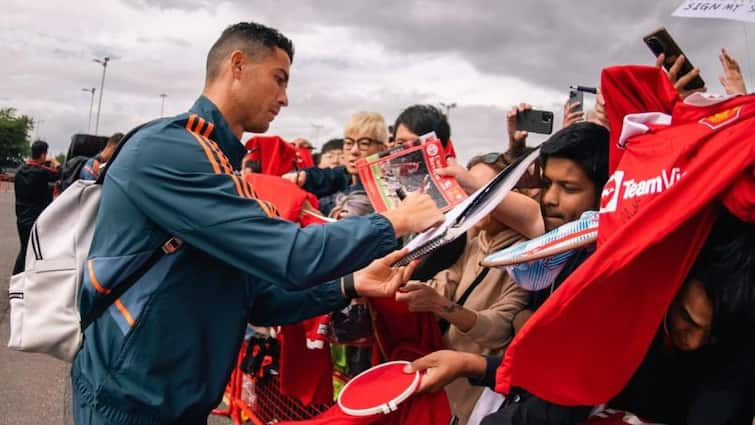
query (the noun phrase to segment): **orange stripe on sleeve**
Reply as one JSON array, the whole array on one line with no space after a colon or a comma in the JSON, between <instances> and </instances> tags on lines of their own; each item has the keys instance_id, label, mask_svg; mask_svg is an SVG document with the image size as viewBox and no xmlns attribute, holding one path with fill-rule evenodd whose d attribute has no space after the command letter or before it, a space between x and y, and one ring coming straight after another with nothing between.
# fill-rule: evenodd
<instances>
[{"instance_id":1,"label":"orange stripe on sleeve","mask_svg":"<svg viewBox=\"0 0 755 425\"><path fill-rule=\"evenodd\" d=\"M190 133L198 142L203 149L206 155L212 166L214 173L219 174L221 171L219 166L209 147L205 144L201 137L197 135L192 132Z\"/></svg>"},{"instance_id":2,"label":"orange stripe on sleeve","mask_svg":"<svg viewBox=\"0 0 755 425\"><path fill-rule=\"evenodd\" d=\"M191 131L194 122L197 116L195 114L191 114L189 117L189 118L185 127L187 130Z\"/></svg>"},{"instance_id":3,"label":"orange stripe on sleeve","mask_svg":"<svg viewBox=\"0 0 755 425\"><path fill-rule=\"evenodd\" d=\"M214 128L214 124L210 122L209 121L207 127L205 130L202 134L203 137L209 138Z\"/></svg>"},{"instance_id":4,"label":"orange stripe on sleeve","mask_svg":"<svg viewBox=\"0 0 755 425\"><path fill-rule=\"evenodd\" d=\"M126 308L118 298L114 303L114 304L124 317L130 327L133 327L135 322L129 311Z\"/></svg>"},{"instance_id":5,"label":"orange stripe on sleeve","mask_svg":"<svg viewBox=\"0 0 755 425\"><path fill-rule=\"evenodd\" d=\"M257 198L257 195L255 190L251 183L248 181L244 180L243 182L246 186L248 189L248 190L253 198Z\"/></svg>"},{"instance_id":6,"label":"orange stripe on sleeve","mask_svg":"<svg viewBox=\"0 0 755 425\"><path fill-rule=\"evenodd\" d=\"M91 283L97 292L101 294L107 294L111 292L110 289L103 287L98 280L95 275L93 267L93 260L91 259L87 261L88 271Z\"/></svg>"},{"instance_id":7,"label":"orange stripe on sleeve","mask_svg":"<svg viewBox=\"0 0 755 425\"><path fill-rule=\"evenodd\" d=\"M205 124L205 119L201 117L198 117L198 122L194 129L192 131L197 134L201 134L201 131Z\"/></svg>"},{"instance_id":8,"label":"orange stripe on sleeve","mask_svg":"<svg viewBox=\"0 0 755 425\"><path fill-rule=\"evenodd\" d=\"M222 152L215 142L209 139L202 137L202 138L206 145L208 145L211 149L216 155L220 162L223 167L225 173L229 174L233 174L233 169L228 159Z\"/></svg>"},{"instance_id":9,"label":"orange stripe on sleeve","mask_svg":"<svg viewBox=\"0 0 755 425\"><path fill-rule=\"evenodd\" d=\"M246 194L241 183L240 182L238 177L234 174L229 174L234 183L236 190L240 197L245 198L249 198L248 194Z\"/></svg>"},{"instance_id":10,"label":"orange stripe on sleeve","mask_svg":"<svg viewBox=\"0 0 755 425\"><path fill-rule=\"evenodd\" d=\"M271 210L268 203L262 200L256 199L255 199L265 214L269 217L273 217L275 216Z\"/></svg>"}]
</instances>

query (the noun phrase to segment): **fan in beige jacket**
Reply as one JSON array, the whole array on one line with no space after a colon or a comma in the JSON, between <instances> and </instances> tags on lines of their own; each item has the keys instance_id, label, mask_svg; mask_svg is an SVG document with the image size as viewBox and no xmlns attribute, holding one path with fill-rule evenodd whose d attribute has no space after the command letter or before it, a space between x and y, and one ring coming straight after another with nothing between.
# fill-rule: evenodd
<instances>
[{"instance_id":1,"label":"fan in beige jacket","mask_svg":"<svg viewBox=\"0 0 755 425\"><path fill-rule=\"evenodd\" d=\"M500 354L513 338L512 320L514 316L525 307L528 293L516 285L505 271L492 268L477 287L473 290L463 306L457 302L483 269L478 263L487 255L524 239L521 235L499 223L491 217L487 217L481 225L482 229L474 239L469 240L461 257L448 269L440 272L429 282L409 281L405 291L397 293L396 300L408 303L409 311L429 311L450 323L450 327L443 337L447 348L485 355ZM466 379L458 379L445 387L454 414L462 425L466 422L483 388L471 386Z\"/></svg>"}]
</instances>

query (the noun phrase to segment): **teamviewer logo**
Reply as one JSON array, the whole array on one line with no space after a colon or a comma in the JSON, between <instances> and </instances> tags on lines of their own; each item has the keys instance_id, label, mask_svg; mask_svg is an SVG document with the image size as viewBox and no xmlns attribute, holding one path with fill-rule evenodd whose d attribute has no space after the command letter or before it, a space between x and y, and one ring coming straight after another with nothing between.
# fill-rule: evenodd
<instances>
[{"instance_id":1,"label":"teamviewer logo","mask_svg":"<svg viewBox=\"0 0 755 425\"><path fill-rule=\"evenodd\" d=\"M601 204L600 213L611 212L616 211L622 185L624 175L624 171L617 170L609 179L604 186L601 198Z\"/></svg>"}]
</instances>

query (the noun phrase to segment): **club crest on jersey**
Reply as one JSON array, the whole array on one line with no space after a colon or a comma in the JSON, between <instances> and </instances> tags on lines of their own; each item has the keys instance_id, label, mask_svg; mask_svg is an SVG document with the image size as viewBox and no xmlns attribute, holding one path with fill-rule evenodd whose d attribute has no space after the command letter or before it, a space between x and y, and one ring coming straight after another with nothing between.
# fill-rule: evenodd
<instances>
[{"instance_id":1,"label":"club crest on jersey","mask_svg":"<svg viewBox=\"0 0 755 425\"><path fill-rule=\"evenodd\" d=\"M625 179L625 172L617 169L604 186L601 196L601 213L608 213L616 211L618 204L620 200L628 200L654 194L658 194L669 188L681 179L684 175L680 168L674 167L669 171L664 169L656 176L641 180L630 179Z\"/></svg>"},{"instance_id":2,"label":"club crest on jersey","mask_svg":"<svg viewBox=\"0 0 755 425\"><path fill-rule=\"evenodd\" d=\"M738 106L717 113L702 119L698 122L707 126L713 130L717 130L717 129L733 122L739 119L741 112L742 106Z\"/></svg>"}]
</instances>

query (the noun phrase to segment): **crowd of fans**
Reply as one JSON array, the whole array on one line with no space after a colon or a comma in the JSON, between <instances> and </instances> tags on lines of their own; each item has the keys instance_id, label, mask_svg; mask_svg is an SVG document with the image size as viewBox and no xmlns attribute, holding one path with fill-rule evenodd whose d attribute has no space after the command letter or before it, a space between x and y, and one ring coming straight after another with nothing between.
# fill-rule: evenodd
<instances>
[{"instance_id":1,"label":"crowd of fans","mask_svg":"<svg viewBox=\"0 0 755 425\"><path fill-rule=\"evenodd\" d=\"M492 357L496 366L510 341L532 315L576 268L591 255L593 248L578 249L548 288L530 293L518 286L504 270L483 268L479 263L486 255L574 220L587 211L597 211L604 185L608 179L609 130L603 97L598 93L594 110L584 112L574 104L565 104L563 126L542 145L540 159L506 200L461 240L427 258L395 298L413 312L428 312L437 317L446 349ZM703 423L718 415L723 423L746 423L753 418L753 383L742 379L727 387L721 380L731 379L724 367L717 369L725 355L740 359L737 367L751 371L754 363L731 353L731 346L718 341L713 345L714 306L740 296L739 302L753 303L753 227L723 213L692 272L671 306L645 361L625 389L604 407L626 410L662 423ZM412 140L432 130L447 148L450 142L450 125L441 111L430 105L415 105L405 109L390 128L377 112L358 112L345 124L344 139L334 139L324 144L316 167L293 171L282 176L319 197L321 212L339 218L340 205L360 204L359 215L372 212L355 166L357 160ZM532 150L526 146L527 132L516 129L516 115L533 107L523 102L507 112L508 149L477 155L463 168L449 155L449 166L439 174L454 176L470 194L516 159ZM557 406L522 391L515 398L497 396L498 411L486 423L579 423L595 408ZM460 424L467 424L486 383L457 378L444 386L453 413ZM720 56L724 71L721 82L728 95L747 93L737 63L723 49ZM682 89L699 71L676 79L683 57L668 73L682 97L692 94ZM753 323L747 321L740 335L731 342L744 345L752 356ZM725 405L717 404L708 383L727 396ZM472 422L480 423L479 414Z\"/></svg>"},{"instance_id":2,"label":"crowd of fans","mask_svg":"<svg viewBox=\"0 0 755 425\"><path fill-rule=\"evenodd\" d=\"M505 270L480 266L480 261L491 253L539 235L579 218L584 212L599 210L601 194L609 176L609 134L620 129L608 128L603 97L598 93L594 110L582 112L575 104L565 104L563 125L541 146L540 157L501 204L462 238L432 254L421 262L393 298L404 310L434 315L446 349L418 360L414 367L425 369L482 363L482 370L461 366L447 373L446 379L427 380L425 390L444 388L457 424L480 424L479 400L485 386L494 387L491 374L510 342L534 313L593 252L593 248L578 249L548 288L531 293L521 288ZM651 421L674 424L689 423L750 423L755 415L755 334L751 311L755 311L755 238L752 225L722 211L696 263L670 307L642 364L625 388L604 407L629 411ZM452 176L471 194L532 148L526 145L528 133L516 129L516 115L533 107L523 102L507 112L508 143L502 143L500 151L476 155L464 167L456 161L448 118L432 105L412 105L403 110L390 126L378 112L355 112L344 126L343 138L329 140L316 152L312 143L298 138L267 157L250 152L242 174L262 199L271 201L278 212L289 211L288 219L300 221L305 213L314 213L326 221L368 215L374 212L355 167L358 160L434 132L448 154L448 166L438 174ZM21 250L13 273L23 270L25 248L33 222L54 196L50 183L61 179L59 164L46 156L48 146L42 141L32 144L32 157L16 174L16 209ZM596 406L561 406L539 398L521 389L489 405L484 424L562 424L583 422ZM107 164L122 135L116 133L97 156L81 159L77 178L94 180ZM720 80L727 94L746 94L737 62L722 50L721 61L725 71ZM276 188L258 176L268 161L278 160L283 152L293 152L293 161L278 168ZM372 363L388 360L380 350L361 340L344 353L362 359L372 356ZM682 97L690 95L682 89L699 71L677 78L683 58L667 73ZM350 309L356 314L370 314L364 309L351 306L370 302L358 299L348 306L334 305L332 310ZM368 367L371 362L360 361L341 371L352 376ZM349 341L334 340L334 346L349 346ZM286 207L293 198L299 200L295 207ZM397 239L396 249L406 240ZM368 320L357 320L362 327Z\"/></svg>"}]
</instances>

